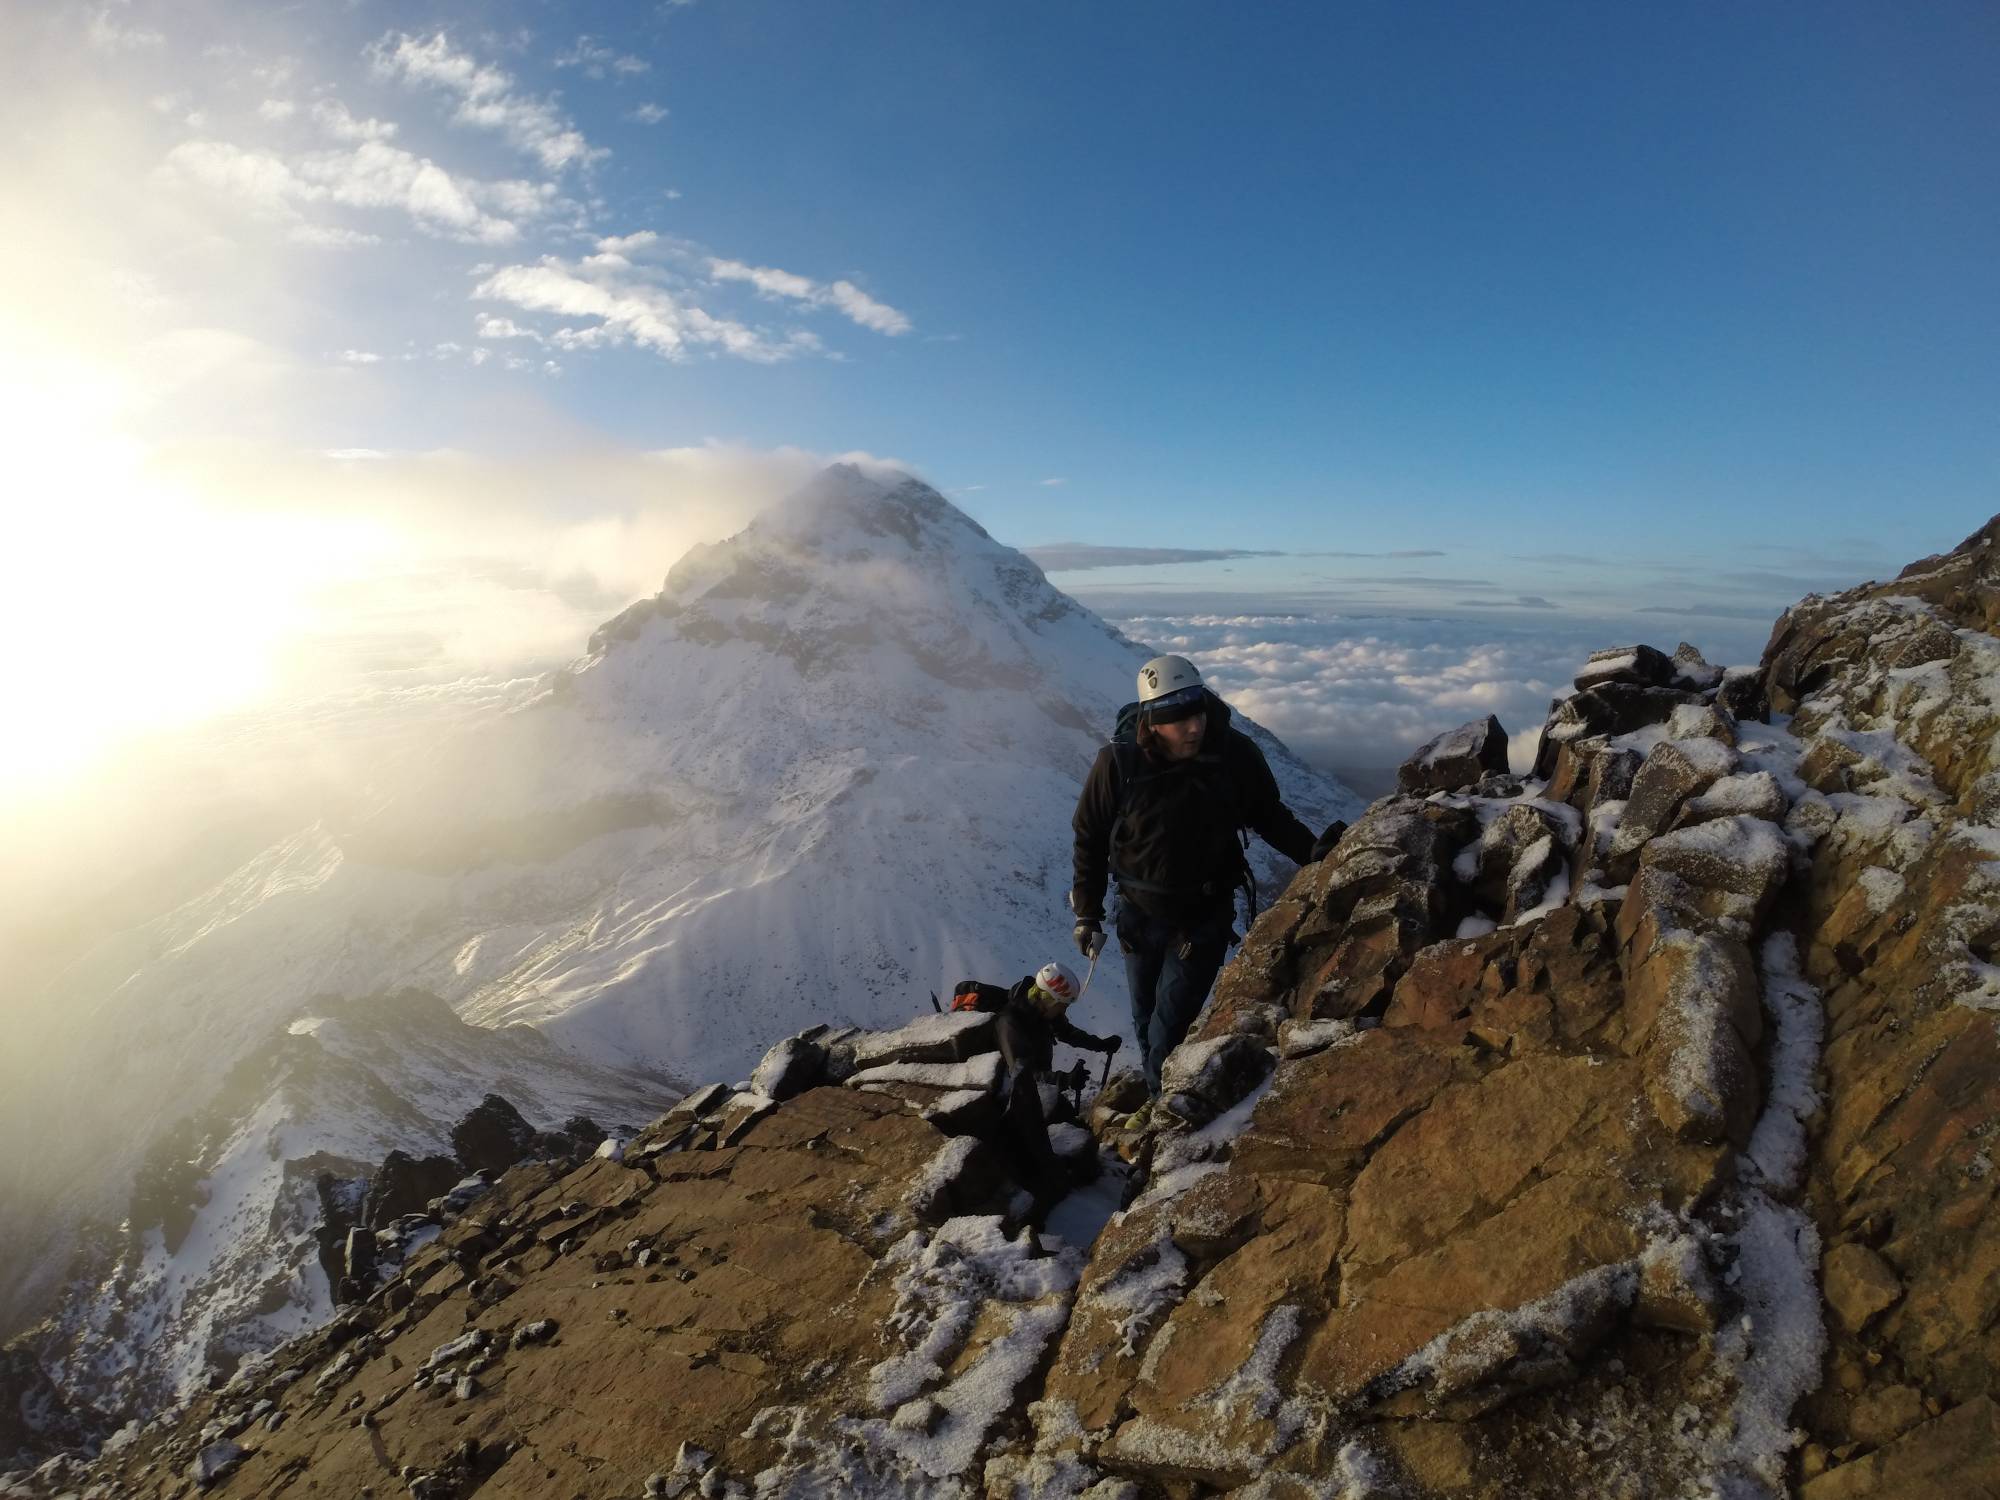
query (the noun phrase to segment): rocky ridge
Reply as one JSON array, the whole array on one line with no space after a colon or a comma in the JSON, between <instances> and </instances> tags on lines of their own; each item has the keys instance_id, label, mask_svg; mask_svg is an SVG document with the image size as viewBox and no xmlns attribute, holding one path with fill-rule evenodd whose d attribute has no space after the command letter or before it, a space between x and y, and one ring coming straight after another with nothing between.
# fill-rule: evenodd
<instances>
[{"instance_id":1,"label":"rocky ridge","mask_svg":"<svg viewBox=\"0 0 2000 1500\"><path fill-rule=\"evenodd\" d=\"M987 1093L964 1022L780 1043L747 1088L711 1087L581 1169L516 1168L362 1304L160 1427L128 1433L94 1467L15 1481L28 1493L541 1495L1430 1496L1798 1496L1818 1500L2000 1490L2000 1236L1991 1158L2000 1078L2000 518L1951 553L1783 616L1758 668L1719 671L1690 649L1599 652L1552 710L1533 777L1490 770L1478 724L1435 746L1257 921L1169 1070L1164 1124L1131 1134L1108 1102L1086 1112L1113 1173L1128 1161L1138 1193L1087 1247L1034 1231L977 1102Z\"/></svg>"}]
</instances>

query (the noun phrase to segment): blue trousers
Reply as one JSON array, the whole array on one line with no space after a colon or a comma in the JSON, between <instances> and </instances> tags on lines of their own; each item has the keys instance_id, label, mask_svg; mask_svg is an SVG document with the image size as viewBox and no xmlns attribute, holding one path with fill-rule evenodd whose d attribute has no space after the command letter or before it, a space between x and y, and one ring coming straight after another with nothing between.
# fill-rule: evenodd
<instances>
[{"instance_id":1,"label":"blue trousers","mask_svg":"<svg viewBox=\"0 0 2000 1500\"><path fill-rule=\"evenodd\" d=\"M1145 913L1128 900L1120 900L1116 928L1126 964L1135 1038L1141 1050L1141 1063L1149 1093L1156 1098L1160 1091L1160 1070L1166 1056L1181 1042L1203 1006L1233 936L1233 909L1227 908L1181 921L1171 921Z\"/></svg>"}]
</instances>

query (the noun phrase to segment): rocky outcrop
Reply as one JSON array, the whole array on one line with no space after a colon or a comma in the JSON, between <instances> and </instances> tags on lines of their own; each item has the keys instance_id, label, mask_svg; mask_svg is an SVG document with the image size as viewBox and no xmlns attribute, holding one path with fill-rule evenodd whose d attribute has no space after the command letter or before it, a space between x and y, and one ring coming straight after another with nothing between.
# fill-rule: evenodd
<instances>
[{"instance_id":1,"label":"rocky outcrop","mask_svg":"<svg viewBox=\"0 0 2000 1500\"><path fill-rule=\"evenodd\" d=\"M1167 1060L1163 1103L1133 1129L1125 1081L1081 1109L1132 1191L1087 1252L1034 1227L980 1017L927 1017L894 1033L808 1033L773 1047L746 1090L714 1085L585 1165L522 1164L454 1216L359 1308L67 1482L144 1495L191 1489L203 1464L218 1495L401 1484L413 1493L1095 1496L1778 1496L1853 1500L2000 1489L2000 1223L1990 1145L2000 1130L2000 520L1948 556L1786 614L1754 672L1636 646L1593 656L1547 722L1537 776L1457 775L1380 800L1256 920L1187 1042ZM1049 1148L1086 1178L1090 1138L1059 1122Z\"/></svg>"},{"instance_id":2,"label":"rocky outcrop","mask_svg":"<svg viewBox=\"0 0 2000 1500\"><path fill-rule=\"evenodd\" d=\"M198 1402L180 1423L134 1435L98 1464L93 1479L120 1495L302 1492L461 1495L491 1484L493 1493L615 1495L850 1492L865 1483L947 1483L1019 1424L1038 1369L1064 1322L1081 1263L1075 1251L1046 1252L1007 1215L1011 1186L972 1138L947 1139L894 1099L829 1085L744 1117L727 1089L692 1097L611 1155L568 1170L550 1162L517 1166L411 1257L398 1277L369 1300ZM204 1458L222 1441L238 1450L225 1469Z\"/></svg>"},{"instance_id":3,"label":"rocky outcrop","mask_svg":"<svg viewBox=\"0 0 2000 1500\"><path fill-rule=\"evenodd\" d=\"M1482 721L1474 721L1440 735L1425 744L1398 769L1398 789L1404 793L1435 790L1454 791L1472 785L1486 775L1507 772L1507 737L1498 719L1490 715Z\"/></svg>"}]
</instances>

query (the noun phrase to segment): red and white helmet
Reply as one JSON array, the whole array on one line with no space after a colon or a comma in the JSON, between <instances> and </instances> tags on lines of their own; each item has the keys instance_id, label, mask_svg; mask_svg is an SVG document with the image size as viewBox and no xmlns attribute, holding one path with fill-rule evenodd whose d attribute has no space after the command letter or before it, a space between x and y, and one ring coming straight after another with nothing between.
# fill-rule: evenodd
<instances>
[{"instance_id":1,"label":"red and white helmet","mask_svg":"<svg viewBox=\"0 0 2000 1500\"><path fill-rule=\"evenodd\" d=\"M1072 971L1059 962L1050 962L1038 969L1034 977L1035 986L1051 999L1066 1005L1077 999L1079 992L1078 982Z\"/></svg>"}]
</instances>

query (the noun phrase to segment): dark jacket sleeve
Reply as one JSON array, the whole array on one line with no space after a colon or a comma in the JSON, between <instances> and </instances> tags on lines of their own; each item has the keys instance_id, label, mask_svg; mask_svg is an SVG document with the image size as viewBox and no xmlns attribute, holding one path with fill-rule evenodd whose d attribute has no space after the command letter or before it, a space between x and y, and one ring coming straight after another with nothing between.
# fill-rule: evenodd
<instances>
[{"instance_id":1,"label":"dark jacket sleeve","mask_svg":"<svg viewBox=\"0 0 2000 1500\"><path fill-rule=\"evenodd\" d=\"M1254 742L1239 732L1236 736L1238 789L1248 825L1268 844L1293 862L1302 865L1308 862L1316 838L1284 804L1274 777L1262 752Z\"/></svg>"},{"instance_id":2,"label":"dark jacket sleeve","mask_svg":"<svg viewBox=\"0 0 2000 1500\"><path fill-rule=\"evenodd\" d=\"M1115 754L1109 745L1101 747L1086 779L1073 816L1073 872L1072 897L1077 917L1102 921L1108 876L1109 844L1118 808L1119 789Z\"/></svg>"},{"instance_id":3,"label":"dark jacket sleeve","mask_svg":"<svg viewBox=\"0 0 2000 1500\"><path fill-rule=\"evenodd\" d=\"M1104 1051L1110 1048L1110 1039L1092 1034L1077 1027L1064 1016L1055 1018L1050 1024L1056 1038L1066 1044L1086 1050Z\"/></svg>"}]
</instances>

